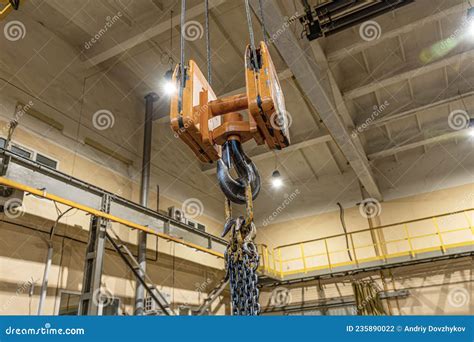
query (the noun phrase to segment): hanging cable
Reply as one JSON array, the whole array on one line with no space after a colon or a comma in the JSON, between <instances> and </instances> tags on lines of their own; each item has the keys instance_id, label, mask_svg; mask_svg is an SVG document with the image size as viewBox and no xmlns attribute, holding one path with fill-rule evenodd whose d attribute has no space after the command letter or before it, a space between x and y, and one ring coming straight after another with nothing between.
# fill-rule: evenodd
<instances>
[{"instance_id":1,"label":"hanging cable","mask_svg":"<svg viewBox=\"0 0 474 342\"><path fill-rule=\"evenodd\" d=\"M185 36L184 32L185 22L186 0L182 0L181 3L180 29L180 78L181 80L179 90L179 100L178 102L179 112L181 112L182 100L186 77L185 72Z\"/></svg>"},{"instance_id":2,"label":"hanging cable","mask_svg":"<svg viewBox=\"0 0 474 342\"><path fill-rule=\"evenodd\" d=\"M173 66L173 59L172 55L173 43L173 10L171 10L170 13L170 48L168 58L168 62L171 69Z\"/></svg>"},{"instance_id":3,"label":"hanging cable","mask_svg":"<svg viewBox=\"0 0 474 342\"><path fill-rule=\"evenodd\" d=\"M211 57L210 35L209 22L209 5L208 0L205 0L205 20L206 40L207 64L207 80L209 85L212 85L212 78Z\"/></svg>"},{"instance_id":4,"label":"hanging cable","mask_svg":"<svg viewBox=\"0 0 474 342\"><path fill-rule=\"evenodd\" d=\"M14 119L10 121L8 127L7 138L5 144L5 149L8 149L9 146L13 136L15 130L18 124L18 121Z\"/></svg>"},{"instance_id":5,"label":"hanging cable","mask_svg":"<svg viewBox=\"0 0 474 342\"><path fill-rule=\"evenodd\" d=\"M341 225L342 225L345 236L347 251L348 255L350 260L353 261L350 251L349 243L348 239L348 235L346 226L344 218L344 209L340 203L338 202L337 202L340 212L340 217Z\"/></svg>"},{"instance_id":6,"label":"hanging cable","mask_svg":"<svg viewBox=\"0 0 474 342\"><path fill-rule=\"evenodd\" d=\"M57 205L57 204L55 201L53 202L58 216L57 217L50 230L49 235L50 235L49 239L51 243L57 226L61 218L67 214L67 213L76 208L71 207L66 210L67 211L62 212Z\"/></svg>"},{"instance_id":7,"label":"hanging cable","mask_svg":"<svg viewBox=\"0 0 474 342\"><path fill-rule=\"evenodd\" d=\"M259 6L260 12L261 22L263 37L265 44L267 44L267 34L264 17L263 4L263 0L259 0Z\"/></svg>"},{"instance_id":8,"label":"hanging cable","mask_svg":"<svg viewBox=\"0 0 474 342\"><path fill-rule=\"evenodd\" d=\"M254 66L257 70L258 66L257 55L256 50L254 34L252 23L250 7L249 2L249 0L245 0L245 6L248 26L250 39L250 46L252 54L252 58L254 62Z\"/></svg>"}]
</instances>

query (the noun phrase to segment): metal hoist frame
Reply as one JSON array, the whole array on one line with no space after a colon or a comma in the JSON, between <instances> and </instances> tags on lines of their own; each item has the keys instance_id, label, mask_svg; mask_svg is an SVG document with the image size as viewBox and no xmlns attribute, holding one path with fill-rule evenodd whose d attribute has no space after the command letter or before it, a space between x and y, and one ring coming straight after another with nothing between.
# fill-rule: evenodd
<instances>
[{"instance_id":1,"label":"metal hoist frame","mask_svg":"<svg viewBox=\"0 0 474 342\"><path fill-rule=\"evenodd\" d=\"M257 269L259 262L259 257L255 243L256 228L253 222L253 201L259 194L261 182L257 167L245 153L242 146L246 141L253 140L259 145L266 144L270 150L280 150L290 145L288 126L283 96L275 67L270 56L266 41L267 32L264 25L262 4L260 0L260 10L264 40L256 45L252 22L249 1L245 0L245 7L250 40L245 52L244 65L246 84L246 91L241 94L218 98L211 87L211 55L209 25L209 9L208 0L204 0L207 60L207 79L193 60L185 61L185 48L186 32L181 31L181 42L180 63L175 68L172 79L178 90L170 100L170 123L176 137L183 141L202 163L217 163L217 179L226 198L224 204L226 217L222 237L230 233L230 240L225 253L226 271L225 281L229 281L232 300L232 314L237 315L258 315L260 311ZM246 205L246 215L233 218L231 203ZM181 27L183 31L186 23L186 0L181 0ZM246 118L240 113L245 110L249 111ZM236 170L237 178L230 174L232 169Z\"/></svg>"}]
</instances>

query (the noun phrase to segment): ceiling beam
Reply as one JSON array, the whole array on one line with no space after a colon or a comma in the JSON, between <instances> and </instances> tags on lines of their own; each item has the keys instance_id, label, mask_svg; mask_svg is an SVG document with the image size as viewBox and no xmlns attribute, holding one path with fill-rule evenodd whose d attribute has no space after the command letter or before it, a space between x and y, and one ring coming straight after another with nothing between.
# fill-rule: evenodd
<instances>
[{"instance_id":1,"label":"ceiling beam","mask_svg":"<svg viewBox=\"0 0 474 342\"><path fill-rule=\"evenodd\" d=\"M286 148L278 152L278 156L300 150L304 148L333 141L332 137L327 130L319 130L317 136L306 140L303 140L297 143L293 143ZM275 157L274 151L267 151L262 153L253 153L251 152L247 154L252 160L252 161L256 162ZM206 174L211 175L216 173L215 165L210 165L206 164L203 167L203 172Z\"/></svg>"},{"instance_id":2,"label":"ceiling beam","mask_svg":"<svg viewBox=\"0 0 474 342\"><path fill-rule=\"evenodd\" d=\"M382 196L376 182L365 154L353 140L346 126L337 109L338 105L334 103L333 90L326 74L323 69L312 60L310 48L304 50L300 45L299 40L290 29L282 30L282 26L285 22L282 12L273 1L263 1L263 10L265 17L265 22L270 36L277 37L273 42L283 59L289 67L302 90L318 113L331 135L350 164L362 184L371 197L381 200ZM251 0L251 5L255 13L259 13L259 1Z\"/></svg>"},{"instance_id":3,"label":"ceiling beam","mask_svg":"<svg viewBox=\"0 0 474 342\"><path fill-rule=\"evenodd\" d=\"M369 123L366 129L369 129L377 127L388 124L395 121L413 116L423 111L440 106L449 104L460 100L469 97L474 96L474 91L470 91L462 94L453 96L448 98L439 100L435 102L430 103L388 115L382 118L372 121L374 122Z\"/></svg>"},{"instance_id":4,"label":"ceiling beam","mask_svg":"<svg viewBox=\"0 0 474 342\"><path fill-rule=\"evenodd\" d=\"M380 159L389 156L394 155L401 152L410 150L419 147L425 146L430 144L437 143L448 140L455 139L459 137L468 136L470 133L471 128L466 128L468 129L464 129L443 134L433 137L429 138L419 141L398 146L370 154L368 157L371 161L376 159Z\"/></svg>"},{"instance_id":5,"label":"ceiling beam","mask_svg":"<svg viewBox=\"0 0 474 342\"><path fill-rule=\"evenodd\" d=\"M445 67L446 66L458 63L463 60L468 60L474 58L474 50L469 50L464 52L463 52L441 60L407 71L395 75L384 79L371 81L367 84L357 88L348 91L344 93L344 99L348 100L360 97L371 93L402 81L405 81L410 79Z\"/></svg>"},{"instance_id":6,"label":"ceiling beam","mask_svg":"<svg viewBox=\"0 0 474 342\"><path fill-rule=\"evenodd\" d=\"M217 30L223 35L225 42L227 42L232 48L236 54L238 56L239 56L242 61L244 61L244 54L242 53L242 49L237 46L226 29L224 27L219 20L218 16L213 13L213 12L209 11L209 16L212 20L216 26Z\"/></svg>"},{"instance_id":7,"label":"ceiling beam","mask_svg":"<svg viewBox=\"0 0 474 342\"><path fill-rule=\"evenodd\" d=\"M290 78L294 76L289 68L284 70L283 71L278 73L278 78L280 82L282 81ZM218 96L222 96L224 97L228 96L242 93L246 92L246 86L239 88Z\"/></svg>"},{"instance_id":8,"label":"ceiling beam","mask_svg":"<svg viewBox=\"0 0 474 342\"><path fill-rule=\"evenodd\" d=\"M390 31L388 32L384 32L378 39L370 41L363 41L355 43L348 47L347 47L328 53L328 61L336 61L363 51L384 41L395 38L400 35L409 33L426 24L443 19L452 14L465 11L467 10L467 4L463 3L444 10L438 11L432 15Z\"/></svg>"},{"instance_id":9,"label":"ceiling beam","mask_svg":"<svg viewBox=\"0 0 474 342\"><path fill-rule=\"evenodd\" d=\"M170 29L171 19L163 20L143 32L136 35L116 45L109 49L91 57L88 57L87 61L85 62L88 67L92 67L108 60L152 38L163 33L168 31ZM205 7L203 3L186 10L186 19L189 20L205 13ZM222 4L227 0L211 0L209 6L209 10ZM180 13L172 18L173 23L176 27L180 25Z\"/></svg>"}]
</instances>

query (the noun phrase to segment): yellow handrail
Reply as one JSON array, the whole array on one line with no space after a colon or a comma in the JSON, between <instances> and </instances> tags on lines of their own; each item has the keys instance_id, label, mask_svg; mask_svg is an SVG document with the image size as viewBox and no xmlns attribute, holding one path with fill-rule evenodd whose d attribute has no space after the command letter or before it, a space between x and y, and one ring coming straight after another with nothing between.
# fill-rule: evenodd
<instances>
[{"instance_id":1,"label":"yellow handrail","mask_svg":"<svg viewBox=\"0 0 474 342\"><path fill-rule=\"evenodd\" d=\"M20 190L58 203L63 204L98 217L99 217L127 226L127 227L140 230L152 235L155 235L160 238L190 247L197 250L210 254L220 258L224 258L223 254L218 252L181 239L164 233L158 232L150 228L133 222L98 210L81 204L46 192L11 180L4 177L0 177L0 185L2 185Z\"/></svg>"},{"instance_id":2,"label":"yellow handrail","mask_svg":"<svg viewBox=\"0 0 474 342\"><path fill-rule=\"evenodd\" d=\"M282 278L288 275L300 273L304 274L311 271L327 269L331 271L336 267L351 265L358 265L363 262L378 261L384 261L388 259L407 255L413 257L421 253L441 250L444 254L451 248L474 245L474 231L469 213L474 211L474 209L467 209L445 214L372 228L372 230L383 229L386 236L392 234L393 239L371 243L356 244L354 236L370 233L370 229L351 232L347 234L350 242L350 247L338 245L334 240L345 235L341 234L332 236L279 246L272 249L265 246L263 250L267 256L272 255L272 264L269 257L264 258L264 263L259 270L268 274L277 275ZM450 216L454 219L460 218L458 216L463 216L467 222L467 226L450 227L450 229L442 229L438 219ZM411 224L425 222L433 226L432 233L415 231ZM373 247L377 248L383 246L386 252L381 255L375 255ZM311 249L308 245L322 243L321 247L315 246ZM415 243L419 247L424 241L424 246L416 248L414 240L419 242ZM315 253L314 248L320 249ZM438 242L434 243L433 238ZM469 236L465 236L468 231Z\"/></svg>"}]
</instances>

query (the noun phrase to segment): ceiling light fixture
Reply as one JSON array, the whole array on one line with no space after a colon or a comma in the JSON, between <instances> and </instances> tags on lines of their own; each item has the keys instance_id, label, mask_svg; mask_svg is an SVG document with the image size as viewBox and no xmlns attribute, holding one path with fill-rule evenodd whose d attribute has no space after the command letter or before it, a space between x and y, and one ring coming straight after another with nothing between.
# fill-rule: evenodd
<instances>
[{"instance_id":1,"label":"ceiling light fixture","mask_svg":"<svg viewBox=\"0 0 474 342\"><path fill-rule=\"evenodd\" d=\"M165 75L164 76L163 91L164 89L165 94L170 96L174 94L176 91L176 84L172 81L173 71L171 68L170 70L166 71Z\"/></svg>"},{"instance_id":2,"label":"ceiling light fixture","mask_svg":"<svg viewBox=\"0 0 474 342\"><path fill-rule=\"evenodd\" d=\"M474 118L470 118L468 128L468 133L470 137L474 137Z\"/></svg>"},{"instance_id":3,"label":"ceiling light fixture","mask_svg":"<svg viewBox=\"0 0 474 342\"><path fill-rule=\"evenodd\" d=\"M272 174L272 178L271 183L272 181L272 186L275 188L279 188L283 185L283 181L281 177L280 173L278 170L274 170Z\"/></svg>"},{"instance_id":4,"label":"ceiling light fixture","mask_svg":"<svg viewBox=\"0 0 474 342\"><path fill-rule=\"evenodd\" d=\"M275 162L274 171L272 172L271 179L271 183L273 188L277 189L283 186L283 180L279 171L278 170L278 157L275 151L273 151L275 158Z\"/></svg>"},{"instance_id":5,"label":"ceiling light fixture","mask_svg":"<svg viewBox=\"0 0 474 342\"><path fill-rule=\"evenodd\" d=\"M467 31L470 36L474 38L474 7L470 7L467 12L467 23L468 21Z\"/></svg>"}]
</instances>

